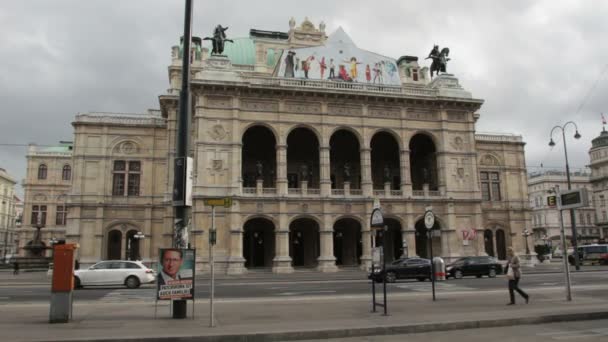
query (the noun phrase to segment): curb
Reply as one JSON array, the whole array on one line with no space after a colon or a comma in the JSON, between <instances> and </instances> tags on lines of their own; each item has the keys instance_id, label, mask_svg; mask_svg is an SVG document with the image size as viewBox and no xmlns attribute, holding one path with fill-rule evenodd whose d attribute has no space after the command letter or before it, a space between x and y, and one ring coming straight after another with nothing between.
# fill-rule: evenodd
<instances>
[{"instance_id":1,"label":"curb","mask_svg":"<svg viewBox=\"0 0 608 342\"><path fill-rule=\"evenodd\" d=\"M296 331L260 333L187 336L161 337L106 338L78 339L79 341L114 342L126 341L125 342L143 341L162 342L166 341L189 342L250 342L273 341L305 340L328 339L371 336L395 335L456 330L486 328L553 323L604 319L608 319L608 311L573 313L536 316L468 321L458 321L438 323L426 323L392 326L385 326L342 329L333 329L313 331ZM60 342L57 340L43 340L47 342ZM60 341L71 341L64 339Z\"/></svg>"}]
</instances>

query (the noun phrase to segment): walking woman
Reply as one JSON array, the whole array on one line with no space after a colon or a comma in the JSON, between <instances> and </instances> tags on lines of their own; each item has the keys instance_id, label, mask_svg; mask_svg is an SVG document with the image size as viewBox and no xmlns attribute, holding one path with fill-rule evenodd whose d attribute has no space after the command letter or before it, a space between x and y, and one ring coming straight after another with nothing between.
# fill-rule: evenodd
<instances>
[{"instance_id":1,"label":"walking woman","mask_svg":"<svg viewBox=\"0 0 608 342\"><path fill-rule=\"evenodd\" d=\"M525 300L527 305L529 301L530 296L521 289L519 288L518 284L521 277L520 263L520 259L515 253L512 247L508 247L507 250L508 259L507 268L507 273L510 301L507 305L515 305L515 298L514 291L517 291Z\"/></svg>"}]
</instances>

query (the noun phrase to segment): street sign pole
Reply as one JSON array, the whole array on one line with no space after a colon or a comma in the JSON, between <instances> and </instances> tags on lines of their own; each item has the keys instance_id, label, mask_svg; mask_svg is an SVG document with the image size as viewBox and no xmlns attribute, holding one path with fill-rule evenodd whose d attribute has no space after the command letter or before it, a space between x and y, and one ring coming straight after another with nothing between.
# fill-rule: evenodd
<instances>
[{"instance_id":1,"label":"street sign pole","mask_svg":"<svg viewBox=\"0 0 608 342\"><path fill-rule=\"evenodd\" d=\"M568 255L566 241L565 231L563 219L563 206L564 204L568 205L570 203L563 203L563 199L558 186L553 189L556 195L557 205L557 209L559 214L560 228L560 232L562 247L562 256L564 267L564 272L566 288L566 298L568 302L572 300L571 290L570 269L569 271Z\"/></svg>"},{"instance_id":2,"label":"street sign pole","mask_svg":"<svg viewBox=\"0 0 608 342\"><path fill-rule=\"evenodd\" d=\"M215 327L214 320L214 305L213 301L214 297L214 255L213 251L215 243L216 235L215 237L216 232L215 223L215 206L212 206L211 228L209 234L209 258L211 278L210 285L210 320L209 327Z\"/></svg>"},{"instance_id":3,"label":"street sign pole","mask_svg":"<svg viewBox=\"0 0 608 342\"><path fill-rule=\"evenodd\" d=\"M384 226L383 237L383 254L382 261L383 263L382 268L384 277L383 282L383 300L384 316L387 316L387 303L386 272L386 262L387 262L386 258L387 250L386 245L387 247L387 242L388 226Z\"/></svg>"},{"instance_id":4,"label":"street sign pole","mask_svg":"<svg viewBox=\"0 0 608 342\"><path fill-rule=\"evenodd\" d=\"M565 234L564 230L563 215L563 210L558 210L560 222L560 229L563 255L562 257L564 265L564 269L566 286L566 297L567 301L572 301L571 290L571 285L567 251Z\"/></svg>"},{"instance_id":5,"label":"street sign pole","mask_svg":"<svg viewBox=\"0 0 608 342\"><path fill-rule=\"evenodd\" d=\"M436 299L435 288L435 274L433 258L433 249L432 242L433 234L433 229L435 222L435 217L432 211L432 207L427 207L424 217L424 223L427 230L427 234L429 242L430 250L431 273L430 277L432 285L432 289L433 301L437 300Z\"/></svg>"}]
</instances>

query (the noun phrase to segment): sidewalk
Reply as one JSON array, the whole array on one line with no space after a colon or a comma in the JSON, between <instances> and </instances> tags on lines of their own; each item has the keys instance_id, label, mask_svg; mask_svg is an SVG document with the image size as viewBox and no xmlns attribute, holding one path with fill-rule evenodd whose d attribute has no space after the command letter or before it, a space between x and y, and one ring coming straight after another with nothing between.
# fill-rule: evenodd
<instances>
[{"instance_id":1,"label":"sidewalk","mask_svg":"<svg viewBox=\"0 0 608 342\"><path fill-rule=\"evenodd\" d=\"M317 339L419 332L541 323L549 322L608 318L608 295L604 289L590 289L574 291L574 302L565 302L563 289L540 289L530 291L532 301L527 305L519 298L519 305L505 306L509 295L506 289L481 293L468 291L437 294L438 301L433 302L430 291L422 293L389 294L388 316L381 315L382 308L378 308L379 313L371 313L371 296L350 296L298 298L269 298L238 300L218 300L215 307L216 327L209 329L209 308L207 299L199 299L196 304L194 320L191 315L192 303L188 302L188 319L176 320L171 318L168 302L159 302L157 319L154 319L154 302L142 302L111 304L85 303L75 303L72 322L65 324L48 324L49 304L8 304L0 307L0 329L3 341L217 341L282 341L298 339Z\"/></svg>"}]
</instances>

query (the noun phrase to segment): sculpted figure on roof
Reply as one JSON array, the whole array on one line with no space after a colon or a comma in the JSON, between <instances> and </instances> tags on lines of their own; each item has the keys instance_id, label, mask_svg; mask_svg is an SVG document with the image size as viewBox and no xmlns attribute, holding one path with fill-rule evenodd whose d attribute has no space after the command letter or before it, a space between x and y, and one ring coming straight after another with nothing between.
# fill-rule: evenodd
<instances>
[{"instance_id":1,"label":"sculpted figure on roof","mask_svg":"<svg viewBox=\"0 0 608 342\"><path fill-rule=\"evenodd\" d=\"M225 32L229 27L223 27L218 24L214 30L213 37L205 37L204 40L211 40L213 47L211 54L222 54L224 50L224 46L225 42L229 42L233 43L232 40L225 38L227 37Z\"/></svg>"}]
</instances>

